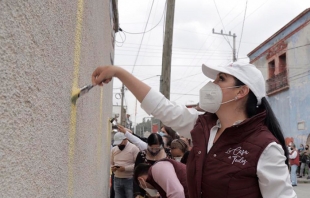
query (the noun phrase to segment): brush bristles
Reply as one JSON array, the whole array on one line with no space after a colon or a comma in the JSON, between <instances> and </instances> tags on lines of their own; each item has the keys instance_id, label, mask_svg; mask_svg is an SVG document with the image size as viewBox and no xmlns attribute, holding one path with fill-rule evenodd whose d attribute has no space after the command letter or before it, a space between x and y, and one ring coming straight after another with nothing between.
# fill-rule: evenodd
<instances>
[{"instance_id":1,"label":"brush bristles","mask_svg":"<svg viewBox=\"0 0 310 198\"><path fill-rule=\"evenodd\" d=\"M81 91L81 89L77 88L73 88L72 92L71 101L71 102L75 104L77 99L78 99L79 95Z\"/></svg>"}]
</instances>

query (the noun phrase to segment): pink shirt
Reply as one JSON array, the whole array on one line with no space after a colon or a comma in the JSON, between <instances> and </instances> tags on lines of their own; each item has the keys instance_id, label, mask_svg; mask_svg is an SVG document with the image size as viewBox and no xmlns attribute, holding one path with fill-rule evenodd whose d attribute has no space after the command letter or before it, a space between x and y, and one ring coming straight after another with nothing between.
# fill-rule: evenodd
<instances>
[{"instance_id":1,"label":"pink shirt","mask_svg":"<svg viewBox=\"0 0 310 198\"><path fill-rule=\"evenodd\" d=\"M157 184L161 186L162 189L166 192L166 196L169 198L185 198L184 190L175 172L175 170L173 166L170 162L165 161L161 161L156 163L152 166L152 175L154 180Z\"/></svg>"}]
</instances>

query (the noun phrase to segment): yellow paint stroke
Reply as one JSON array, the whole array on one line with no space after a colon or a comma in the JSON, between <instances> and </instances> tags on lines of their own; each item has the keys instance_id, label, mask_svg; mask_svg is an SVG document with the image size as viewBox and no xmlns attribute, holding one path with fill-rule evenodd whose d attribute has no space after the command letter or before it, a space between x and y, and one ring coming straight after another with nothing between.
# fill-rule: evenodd
<instances>
[{"instance_id":1,"label":"yellow paint stroke","mask_svg":"<svg viewBox=\"0 0 310 198\"><path fill-rule=\"evenodd\" d=\"M74 182L73 165L74 160L75 140L76 130L77 108L75 104L76 103L71 103L70 125L69 138L69 146L68 153L69 157L68 162L68 197L73 197ZM78 0L77 5L77 18L75 34L75 38L74 59L73 84L72 85L72 95L78 86L79 68L80 64L81 44L81 37L82 29L84 2L83 0Z\"/></svg>"},{"instance_id":2,"label":"yellow paint stroke","mask_svg":"<svg viewBox=\"0 0 310 198\"><path fill-rule=\"evenodd\" d=\"M103 131L102 130L103 126L101 125L103 125L102 120L103 114L102 116L103 112L103 87L101 87L100 100L99 117L99 125L97 139L97 169L99 169L101 168L100 164L101 166L102 152L102 135Z\"/></svg>"}]
</instances>

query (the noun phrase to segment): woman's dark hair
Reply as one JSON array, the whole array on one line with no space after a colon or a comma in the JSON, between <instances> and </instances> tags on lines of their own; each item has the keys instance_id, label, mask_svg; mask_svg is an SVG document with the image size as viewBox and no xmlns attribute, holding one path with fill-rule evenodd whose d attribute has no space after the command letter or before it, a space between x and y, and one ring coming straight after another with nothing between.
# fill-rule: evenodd
<instances>
[{"instance_id":1,"label":"woman's dark hair","mask_svg":"<svg viewBox=\"0 0 310 198\"><path fill-rule=\"evenodd\" d=\"M266 98L264 96L261 101L261 103L260 107L266 110L266 113L265 124L273 135L278 140L282 147L284 151L286 158L285 162L289 167L288 163L288 159L289 153L286 146L285 141L280 125L271 108ZM250 90L248 98L246 102L246 108L245 110L248 117L249 118L257 114L258 112L257 103L257 99L253 92ZM238 79L234 77L236 82L234 86L239 86L246 85Z\"/></svg>"},{"instance_id":2,"label":"woman's dark hair","mask_svg":"<svg viewBox=\"0 0 310 198\"><path fill-rule=\"evenodd\" d=\"M162 138L159 134L155 133L151 133L147 139L147 143L149 146L156 145L162 145L164 147L163 139Z\"/></svg>"},{"instance_id":3,"label":"woman's dark hair","mask_svg":"<svg viewBox=\"0 0 310 198\"><path fill-rule=\"evenodd\" d=\"M174 140L175 139L179 139L179 136L177 134L171 127L163 126L163 127L170 137Z\"/></svg>"},{"instance_id":4,"label":"woman's dark hair","mask_svg":"<svg viewBox=\"0 0 310 198\"><path fill-rule=\"evenodd\" d=\"M151 167L151 165L144 163L140 163L142 164L137 165L135 169L134 170L134 181L138 184L139 184L138 177L140 177L142 175L147 175L150 167Z\"/></svg>"},{"instance_id":5,"label":"woman's dark hair","mask_svg":"<svg viewBox=\"0 0 310 198\"><path fill-rule=\"evenodd\" d=\"M170 148L171 146L172 140L171 136L167 135L163 135L162 137L164 138L165 137L167 139L166 146Z\"/></svg>"}]
</instances>

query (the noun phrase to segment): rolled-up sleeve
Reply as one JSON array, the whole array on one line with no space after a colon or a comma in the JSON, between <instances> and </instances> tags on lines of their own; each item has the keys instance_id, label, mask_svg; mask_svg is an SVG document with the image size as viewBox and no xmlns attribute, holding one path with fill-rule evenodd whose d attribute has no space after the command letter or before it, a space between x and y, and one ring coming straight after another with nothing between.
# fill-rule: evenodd
<instances>
[{"instance_id":1,"label":"rolled-up sleeve","mask_svg":"<svg viewBox=\"0 0 310 198\"><path fill-rule=\"evenodd\" d=\"M146 96L142 102L141 107L149 114L162 121L166 126L170 127L176 131L181 135L185 137L190 138L190 132L193 128L199 114L196 109L188 108L184 105L179 105L175 104L167 99L159 92L153 89L151 89Z\"/></svg>"},{"instance_id":2,"label":"rolled-up sleeve","mask_svg":"<svg viewBox=\"0 0 310 198\"><path fill-rule=\"evenodd\" d=\"M280 144L273 142L266 147L264 151L261 155L257 167L257 174L259 181L259 186L263 197L270 198L270 197L285 198L298 198L291 184L289 172L287 165L285 163L286 158L284 152Z\"/></svg>"}]
</instances>

